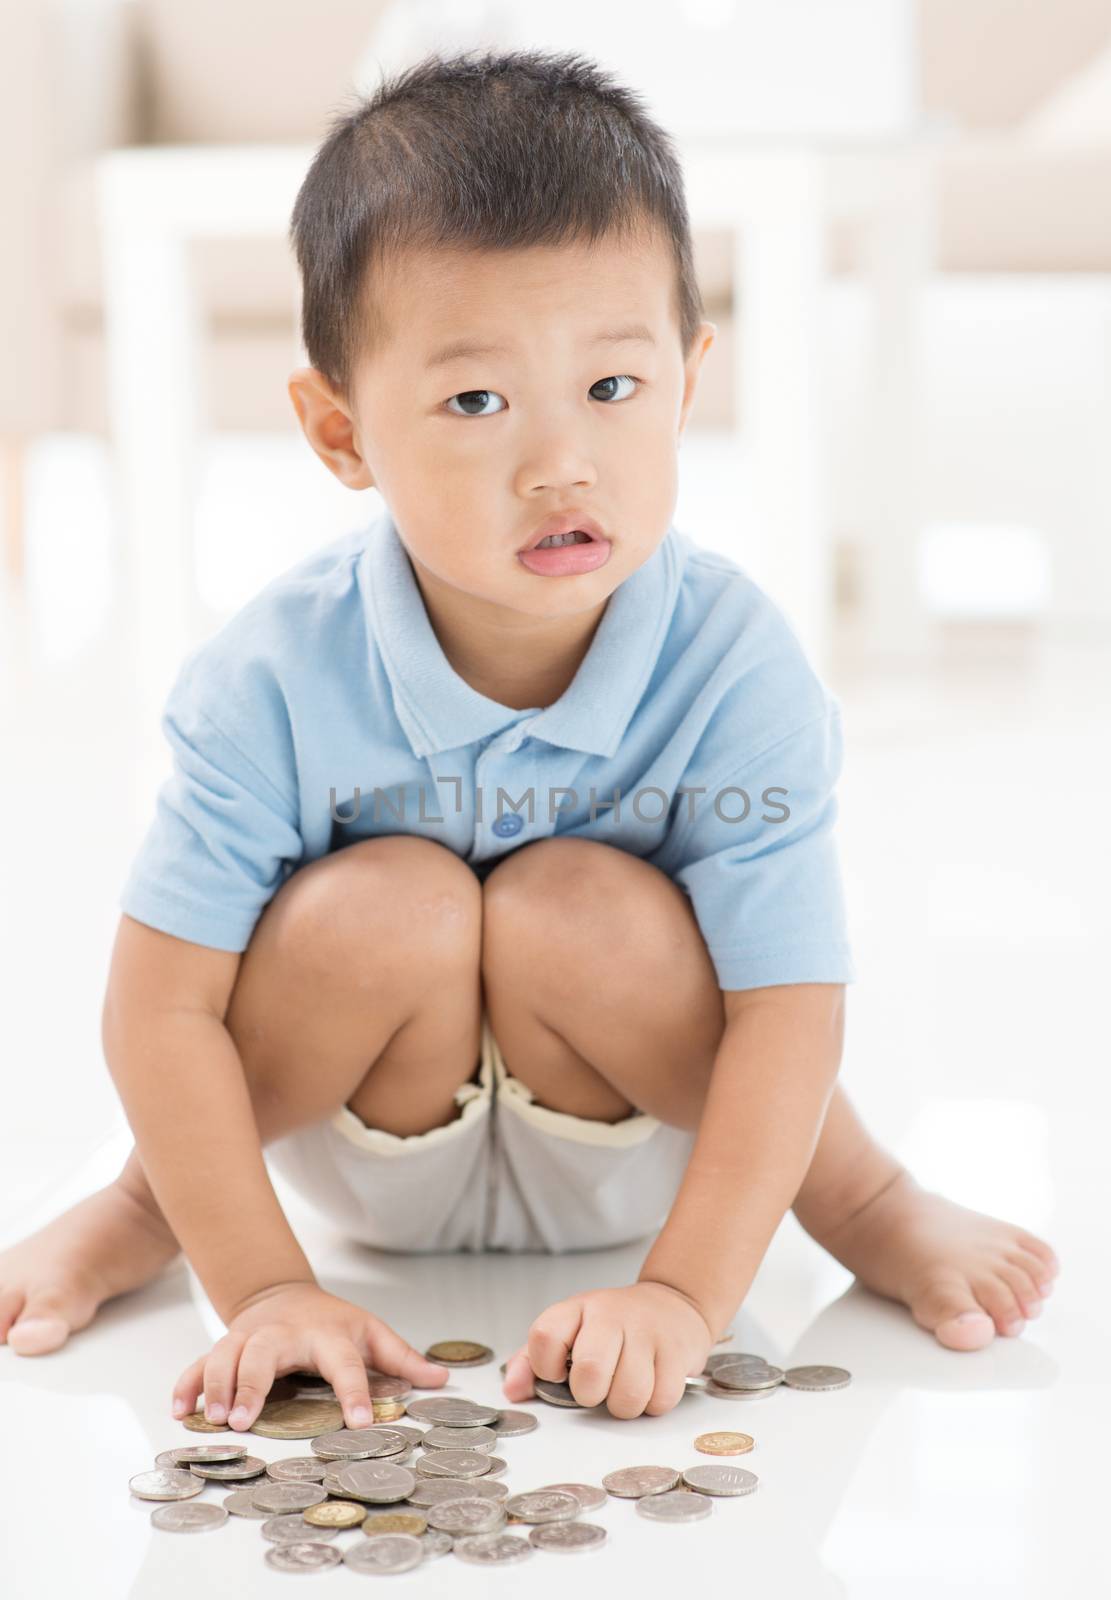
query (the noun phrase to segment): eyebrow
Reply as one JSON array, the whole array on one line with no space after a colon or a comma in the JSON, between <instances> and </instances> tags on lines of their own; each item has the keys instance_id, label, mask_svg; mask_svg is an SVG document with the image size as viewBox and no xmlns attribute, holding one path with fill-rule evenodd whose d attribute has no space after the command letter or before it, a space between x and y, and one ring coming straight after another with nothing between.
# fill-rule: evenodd
<instances>
[{"instance_id":1,"label":"eyebrow","mask_svg":"<svg viewBox=\"0 0 1111 1600\"><path fill-rule=\"evenodd\" d=\"M423 364L427 370L464 358L482 356L511 354L509 347L503 344L479 342L474 340L462 338L434 350ZM640 342L655 345L656 341L650 329L643 322L616 329L600 332L590 341L592 345Z\"/></svg>"}]
</instances>

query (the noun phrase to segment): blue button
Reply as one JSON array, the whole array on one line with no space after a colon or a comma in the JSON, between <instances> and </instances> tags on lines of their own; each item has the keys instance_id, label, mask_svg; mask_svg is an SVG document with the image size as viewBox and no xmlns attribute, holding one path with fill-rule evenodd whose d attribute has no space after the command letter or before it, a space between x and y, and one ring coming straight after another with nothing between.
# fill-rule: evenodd
<instances>
[{"instance_id":1,"label":"blue button","mask_svg":"<svg viewBox=\"0 0 1111 1600\"><path fill-rule=\"evenodd\" d=\"M500 837L510 837L519 833L524 825L522 817L516 813L511 813L500 817L493 823L493 831Z\"/></svg>"}]
</instances>

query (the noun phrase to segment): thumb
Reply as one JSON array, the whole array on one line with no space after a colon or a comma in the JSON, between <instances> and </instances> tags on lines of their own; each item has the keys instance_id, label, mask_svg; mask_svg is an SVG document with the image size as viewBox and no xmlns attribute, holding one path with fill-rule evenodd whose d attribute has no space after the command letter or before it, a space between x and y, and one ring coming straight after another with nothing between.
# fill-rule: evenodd
<instances>
[{"instance_id":1,"label":"thumb","mask_svg":"<svg viewBox=\"0 0 1111 1600\"><path fill-rule=\"evenodd\" d=\"M444 1384L450 1375L448 1368L430 1361L385 1324L379 1324L377 1328L372 1328L368 1340L371 1356L376 1367L386 1374L400 1376L421 1387L438 1387Z\"/></svg>"}]
</instances>

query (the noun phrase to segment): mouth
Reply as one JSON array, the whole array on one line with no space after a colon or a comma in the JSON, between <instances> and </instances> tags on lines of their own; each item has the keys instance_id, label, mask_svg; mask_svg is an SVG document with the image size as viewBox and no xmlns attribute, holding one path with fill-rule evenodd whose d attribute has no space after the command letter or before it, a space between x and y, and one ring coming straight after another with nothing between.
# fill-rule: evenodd
<instances>
[{"instance_id":1,"label":"mouth","mask_svg":"<svg viewBox=\"0 0 1111 1600\"><path fill-rule=\"evenodd\" d=\"M586 544L605 540L606 536L598 523L590 517L572 512L550 517L534 530L525 546L521 547L518 553L523 554L536 549L560 548L572 544Z\"/></svg>"},{"instance_id":2,"label":"mouth","mask_svg":"<svg viewBox=\"0 0 1111 1600\"><path fill-rule=\"evenodd\" d=\"M611 542L598 523L591 518L570 512L549 519L533 532L528 544L518 551L518 561L535 575L550 578L577 576L592 572L606 564L612 552Z\"/></svg>"}]
</instances>

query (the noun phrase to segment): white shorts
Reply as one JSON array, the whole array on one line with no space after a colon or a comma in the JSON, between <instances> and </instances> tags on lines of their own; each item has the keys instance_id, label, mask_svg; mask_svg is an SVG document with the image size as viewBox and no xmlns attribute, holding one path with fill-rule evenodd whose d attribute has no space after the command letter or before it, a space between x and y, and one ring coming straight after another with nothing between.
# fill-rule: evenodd
<instances>
[{"instance_id":1,"label":"white shorts","mask_svg":"<svg viewBox=\"0 0 1111 1600\"><path fill-rule=\"evenodd\" d=\"M696 1137L637 1110L616 1123L585 1119L535 1104L531 1089L508 1074L485 1015L478 1075L454 1091L461 1114L451 1122L416 1135L402 1136L366 1126L349 1108L267 1144L264 1157L303 1198L355 1240L380 1250L405 1252L593 1250L623 1244L657 1232L667 1218Z\"/></svg>"}]
</instances>

